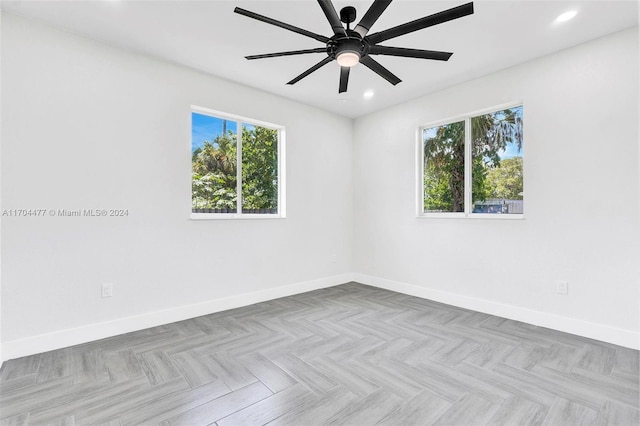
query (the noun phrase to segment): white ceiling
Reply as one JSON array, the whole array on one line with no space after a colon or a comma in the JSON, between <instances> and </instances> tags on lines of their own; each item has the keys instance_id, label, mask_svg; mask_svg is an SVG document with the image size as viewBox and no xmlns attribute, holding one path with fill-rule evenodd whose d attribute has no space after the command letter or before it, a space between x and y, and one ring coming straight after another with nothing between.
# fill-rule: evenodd
<instances>
[{"instance_id":1,"label":"white ceiling","mask_svg":"<svg viewBox=\"0 0 640 426\"><path fill-rule=\"evenodd\" d=\"M479 0L474 2L475 14L383 42L384 45L455 52L448 62L380 56L374 58L404 81L394 87L361 64L352 69L347 93L338 94L339 68L334 61L292 86L285 83L325 57L324 53L247 61L245 55L321 47L322 42L233 13L234 6L238 6L326 36L332 36L331 28L318 4L314 0L208 1L167 1L137 0L56 1L0 0L3 13L12 13L48 23L108 44L161 58L349 117L357 117L465 81L588 41L638 24L638 4L637 0L623 1L534 1L512 0L495 1ZM462 4L468 1L395 0L371 29L370 34ZM334 0L336 10L349 5L356 7L359 21L372 2ZM571 8L579 13L573 20L560 24L553 22L559 14ZM373 90L375 94L371 99L363 99L363 92Z\"/></svg>"}]
</instances>

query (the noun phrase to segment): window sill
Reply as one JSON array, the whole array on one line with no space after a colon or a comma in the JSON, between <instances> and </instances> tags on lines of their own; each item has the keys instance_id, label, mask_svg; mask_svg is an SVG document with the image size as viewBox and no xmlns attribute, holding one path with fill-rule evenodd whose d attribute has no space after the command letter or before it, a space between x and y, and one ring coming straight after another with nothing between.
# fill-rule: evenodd
<instances>
[{"instance_id":1,"label":"window sill","mask_svg":"<svg viewBox=\"0 0 640 426\"><path fill-rule=\"evenodd\" d=\"M285 219L285 216L277 214L245 214L223 213L191 213L189 219L192 220L256 220L263 219L268 220L281 219Z\"/></svg>"},{"instance_id":2,"label":"window sill","mask_svg":"<svg viewBox=\"0 0 640 426\"><path fill-rule=\"evenodd\" d=\"M427 214L418 215L417 218L420 219L458 219L487 220L485 219L494 220L525 220L524 214L486 214L478 213L474 214L454 213L425 213Z\"/></svg>"}]
</instances>

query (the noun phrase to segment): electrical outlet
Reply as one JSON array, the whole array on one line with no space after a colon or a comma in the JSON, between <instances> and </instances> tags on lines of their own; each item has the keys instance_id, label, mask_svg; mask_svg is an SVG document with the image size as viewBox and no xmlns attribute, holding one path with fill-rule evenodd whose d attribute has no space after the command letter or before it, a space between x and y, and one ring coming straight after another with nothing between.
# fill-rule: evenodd
<instances>
[{"instance_id":1,"label":"electrical outlet","mask_svg":"<svg viewBox=\"0 0 640 426\"><path fill-rule=\"evenodd\" d=\"M556 293L562 295L568 295L568 281L559 280L557 281L556 282Z\"/></svg>"},{"instance_id":2,"label":"electrical outlet","mask_svg":"<svg viewBox=\"0 0 640 426\"><path fill-rule=\"evenodd\" d=\"M101 287L101 297L103 298L112 297L113 295L113 283L103 283Z\"/></svg>"},{"instance_id":3,"label":"electrical outlet","mask_svg":"<svg viewBox=\"0 0 640 426\"><path fill-rule=\"evenodd\" d=\"M333 263L337 263L337 256L336 254L332 254L330 257L330 262Z\"/></svg>"}]
</instances>

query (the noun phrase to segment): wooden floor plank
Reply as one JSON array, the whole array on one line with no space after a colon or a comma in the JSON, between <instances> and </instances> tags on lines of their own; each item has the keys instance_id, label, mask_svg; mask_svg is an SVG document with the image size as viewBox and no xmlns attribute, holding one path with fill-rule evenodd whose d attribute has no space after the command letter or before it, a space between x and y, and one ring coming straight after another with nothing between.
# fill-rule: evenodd
<instances>
[{"instance_id":1,"label":"wooden floor plank","mask_svg":"<svg viewBox=\"0 0 640 426\"><path fill-rule=\"evenodd\" d=\"M41 355L37 353L36 355L28 356L12 360L12 362L7 362L2 364L2 368L0 370L0 383L13 379L36 374L38 371Z\"/></svg>"},{"instance_id":2,"label":"wooden floor plank","mask_svg":"<svg viewBox=\"0 0 640 426\"><path fill-rule=\"evenodd\" d=\"M112 383L122 382L145 376L140 360L131 349L125 349L105 354L105 367Z\"/></svg>"},{"instance_id":3,"label":"wooden floor plank","mask_svg":"<svg viewBox=\"0 0 640 426\"><path fill-rule=\"evenodd\" d=\"M165 393L155 399L150 403L124 411L119 414L121 420L123 424L132 425L146 425L157 424L186 412L228 394L233 392L222 380L216 380L194 389L173 391L173 393Z\"/></svg>"},{"instance_id":4,"label":"wooden floor plank","mask_svg":"<svg viewBox=\"0 0 640 426\"><path fill-rule=\"evenodd\" d=\"M317 398L313 393L304 386L300 384L295 384L279 392L267 397L232 414L216 422L218 426L257 425L263 425L271 422L284 415L298 410L302 407L310 406Z\"/></svg>"},{"instance_id":5,"label":"wooden floor plank","mask_svg":"<svg viewBox=\"0 0 640 426\"><path fill-rule=\"evenodd\" d=\"M245 366L249 372L269 388L272 392L276 393L298 384L296 380L259 352L255 352L253 353L244 355L240 360L241 364Z\"/></svg>"},{"instance_id":6,"label":"wooden floor plank","mask_svg":"<svg viewBox=\"0 0 640 426\"><path fill-rule=\"evenodd\" d=\"M151 385L155 385L163 383L179 377L181 377L170 356L162 351L157 350L150 352L146 352L141 355L141 366Z\"/></svg>"},{"instance_id":7,"label":"wooden floor plank","mask_svg":"<svg viewBox=\"0 0 640 426\"><path fill-rule=\"evenodd\" d=\"M508 426L512 425L527 426L532 426L541 425L548 412L548 408L540 404L518 397L506 398L504 403L488 422L488 424L498 426Z\"/></svg>"},{"instance_id":8,"label":"wooden floor plank","mask_svg":"<svg viewBox=\"0 0 640 426\"><path fill-rule=\"evenodd\" d=\"M543 425L556 426L589 425L594 424L597 419L598 413L597 411L575 402L561 398L558 398L550 410L543 423Z\"/></svg>"},{"instance_id":9,"label":"wooden floor plank","mask_svg":"<svg viewBox=\"0 0 640 426\"><path fill-rule=\"evenodd\" d=\"M192 388L195 388L212 382L218 379L220 373L218 370L217 365L210 357L200 357L188 351L177 353L172 355L172 358L176 367Z\"/></svg>"},{"instance_id":10,"label":"wooden floor plank","mask_svg":"<svg viewBox=\"0 0 640 426\"><path fill-rule=\"evenodd\" d=\"M486 424L491 417L498 411L499 406L485 399L479 397L473 394L467 394L457 401L434 422L435 425L479 425Z\"/></svg>"},{"instance_id":11,"label":"wooden floor plank","mask_svg":"<svg viewBox=\"0 0 640 426\"><path fill-rule=\"evenodd\" d=\"M72 376L73 372L71 356L72 352L70 348L64 348L42 354L39 365L36 382L41 383L49 380Z\"/></svg>"},{"instance_id":12,"label":"wooden floor plank","mask_svg":"<svg viewBox=\"0 0 640 426\"><path fill-rule=\"evenodd\" d=\"M337 383L328 376L325 375L309 364L292 354L291 354L275 359L273 362L289 375L318 395L322 394L332 389L337 386Z\"/></svg>"},{"instance_id":13,"label":"wooden floor plank","mask_svg":"<svg viewBox=\"0 0 640 426\"><path fill-rule=\"evenodd\" d=\"M237 390L257 381L258 379L239 361L226 352L217 352L207 357L211 363L213 371L233 390Z\"/></svg>"},{"instance_id":14,"label":"wooden floor plank","mask_svg":"<svg viewBox=\"0 0 640 426\"><path fill-rule=\"evenodd\" d=\"M403 425L426 424L432 424L448 410L449 410L452 404L427 390L423 390L399 406L377 423L380 425Z\"/></svg>"},{"instance_id":15,"label":"wooden floor plank","mask_svg":"<svg viewBox=\"0 0 640 426\"><path fill-rule=\"evenodd\" d=\"M591 344L585 344L582 356L577 362L576 367L582 369L604 375L610 375L613 369L616 355L616 351L609 347L603 345Z\"/></svg>"},{"instance_id":16,"label":"wooden floor plank","mask_svg":"<svg viewBox=\"0 0 640 426\"><path fill-rule=\"evenodd\" d=\"M0 420L0 426L23 426L27 425L28 418L28 414L21 414L16 416L8 417L3 418L5 419Z\"/></svg>"},{"instance_id":17,"label":"wooden floor plank","mask_svg":"<svg viewBox=\"0 0 640 426\"><path fill-rule=\"evenodd\" d=\"M355 395L362 397L377 391L380 387L366 378L358 374L342 362L338 362L328 356L323 357L315 357L309 364L311 365L327 377L331 377L342 387L348 390Z\"/></svg>"},{"instance_id":18,"label":"wooden floor plank","mask_svg":"<svg viewBox=\"0 0 640 426\"><path fill-rule=\"evenodd\" d=\"M620 404L608 400L604 401L598 413L598 417L596 423L598 425L640 425L640 410L626 405Z\"/></svg>"},{"instance_id":19,"label":"wooden floor plank","mask_svg":"<svg viewBox=\"0 0 640 426\"><path fill-rule=\"evenodd\" d=\"M337 413L354 402L358 398L344 388L337 386L319 396L317 394L315 399L304 406L295 408L285 413L268 424L272 426L283 425L289 425L293 426L304 425L317 425L326 424L328 420Z\"/></svg>"},{"instance_id":20,"label":"wooden floor plank","mask_svg":"<svg viewBox=\"0 0 640 426\"><path fill-rule=\"evenodd\" d=\"M350 404L327 419L326 424L335 425L373 425L378 423L401 405L402 399L395 395L383 389L379 389Z\"/></svg>"},{"instance_id":21,"label":"wooden floor plank","mask_svg":"<svg viewBox=\"0 0 640 426\"><path fill-rule=\"evenodd\" d=\"M255 382L245 387L229 393L197 407L163 421L161 424L165 426L172 426L183 425L187 426L198 425L208 425L226 417L272 395L271 391L260 382Z\"/></svg>"}]
</instances>

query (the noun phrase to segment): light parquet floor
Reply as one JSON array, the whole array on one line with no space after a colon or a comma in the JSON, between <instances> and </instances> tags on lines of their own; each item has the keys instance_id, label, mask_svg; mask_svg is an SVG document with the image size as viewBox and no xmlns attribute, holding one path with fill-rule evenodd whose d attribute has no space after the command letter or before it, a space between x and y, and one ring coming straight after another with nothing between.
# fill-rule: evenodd
<instances>
[{"instance_id":1,"label":"light parquet floor","mask_svg":"<svg viewBox=\"0 0 640 426\"><path fill-rule=\"evenodd\" d=\"M0 372L0 425L147 425L375 425L639 425L639 351L354 283L348 284L306 293L6 362Z\"/></svg>"}]
</instances>

